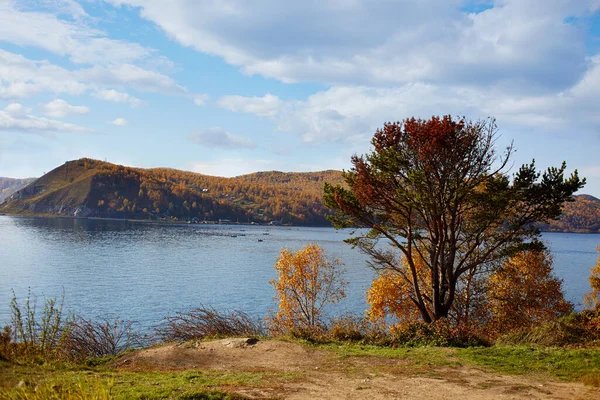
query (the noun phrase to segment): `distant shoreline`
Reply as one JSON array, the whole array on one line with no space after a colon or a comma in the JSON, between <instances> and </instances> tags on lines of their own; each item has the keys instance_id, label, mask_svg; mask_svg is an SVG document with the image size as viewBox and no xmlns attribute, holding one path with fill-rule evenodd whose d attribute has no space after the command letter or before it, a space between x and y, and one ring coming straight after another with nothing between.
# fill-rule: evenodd
<instances>
[{"instance_id":1,"label":"distant shoreline","mask_svg":"<svg viewBox=\"0 0 600 400\"><path fill-rule=\"evenodd\" d=\"M0 216L4 216L22 218L46 218L50 219L55 218L82 220L115 221L163 225L216 225L239 226L251 226L274 227L289 227L322 228L334 228L330 225L291 225L287 224L273 225L266 223L230 222L209 221L197 223L190 223L187 221L167 221L144 219L108 218L110 217L82 217L47 214L14 214L0 213ZM592 232L584 230L571 231L563 230L539 230L543 233L560 233L583 234L600 234L600 232Z\"/></svg>"},{"instance_id":2,"label":"distant shoreline","mask_svg":"<svg viewBox=\"0 0 600 400\"><path fill-rule=\"evenodd\" d=\"M166 225L216 225L239 226L250 226L273 227L290 227L323 228L332 228L332 225L298 225L282 224L272 225L267 223L227 222L209 221L197 223L191 223L187 221L167 221L144 219L108 218L110 217L82 217L47 214L16 214L0 213L0 216L14 217L19 218L36 218L59 219L87 220L128 222L149 224Z\"/></svg>"}]
</instances>

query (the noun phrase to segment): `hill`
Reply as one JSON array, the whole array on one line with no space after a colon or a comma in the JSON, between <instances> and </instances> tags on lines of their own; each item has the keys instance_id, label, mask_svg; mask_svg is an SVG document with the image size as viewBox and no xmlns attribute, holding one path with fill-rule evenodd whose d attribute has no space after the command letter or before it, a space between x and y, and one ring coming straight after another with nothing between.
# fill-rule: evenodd
<instances>
[{"instance_id":1,"label":"hill","mask_svg":"<svg viewBox=\"0 0 600 400\"><path fill-rule=\"evenodd\" d=\"M0 178L0 187L3 193L13 192L20 186L29 185L15 192L0 207L0 212L11 214L39 214L68 216L146 219L168 219L208 221L227 220L237 222L278 223L300 225L330 225L326 219L327 211L322 202L323 183L338 184L342 182L341 172L332 170L306 173L286 173L277 171L259 172L232 178L217 177L166 168L146 169L127 167L90 159L81 159L65 163L36 180ZM587 195L578 195L573 202L566 203L561 219L539 226L543 231L600 233L600 199Z\"/></svg>"},{"instance_id":2,"label":"hill","mask_svg":"<svg viewBox=\"0 0 600 400\"><path fill-rule=\"evenodd\" d=\"M575 196L575 201L566 203L564 207L563 213L559 220L541 226L541 229L546 231L569 232L596 233L600 232L600 199L586 194Z\"/></svg>"},{"instance_id":3,"label":"hill","mask_svg":"<svg viewBox=\"0 0 600 400\"><path fill-rule=\"evenodd\" d=\"M175 219L193 219L213 221L224 219L232 221L266 223L272 221L302 225L327 225L326 210L321 201L324 182L341 183L340 171L328 171L304 173L262 172L231 178L216 177L165 168L146 169L126 167L90 159L81 159L65 163L14 194L0 208L0 212L15 214L45 214L71 216L146 219L170 218Z\"/></svg>"},{"instance_id":4,"label":"hill","mask_svg":"<svg viewBox=\"0 0 600 400\"><path fill-rule=\"evenodd\" d=\"M35 178L17 179L2 177L0 177L0 203L4 202L5 199L17 191L23 188L35 180Z\"/></svg>"}]
</instances>

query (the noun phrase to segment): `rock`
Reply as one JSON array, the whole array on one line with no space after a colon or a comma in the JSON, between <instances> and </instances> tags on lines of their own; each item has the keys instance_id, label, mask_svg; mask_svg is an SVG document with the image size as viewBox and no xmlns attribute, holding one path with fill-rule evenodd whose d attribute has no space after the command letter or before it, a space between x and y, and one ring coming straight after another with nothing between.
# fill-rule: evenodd
<instances>
[{"instance_id":1,"label":"rock","mask_svg":"<svg viewBox=\"0 0 600 400\"><path fill-rule=\"evenodd\" d=\"M247 347L252 346L258 343L259 340L255 338L229 338L231 339L226 339L221 341L221 343L224 347L237 348L243 348Z\"/></svg>"}]
</instances>

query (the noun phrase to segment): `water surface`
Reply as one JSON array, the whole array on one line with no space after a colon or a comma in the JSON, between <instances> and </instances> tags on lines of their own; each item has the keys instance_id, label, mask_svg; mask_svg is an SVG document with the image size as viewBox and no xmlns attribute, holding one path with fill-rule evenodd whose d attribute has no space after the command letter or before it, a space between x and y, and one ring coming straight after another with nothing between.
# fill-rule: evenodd
<instances>
[{"instance_id":1,"label":"water surface","mask_svg":"<svg viewBox=\"0 0 600 400\"><path fill-rule=\"evenodd\" d=\"M282 247L296 250L310 242L320 244L329 255L340 258L346 267L345 279L350 282L346 298L331 311L337 314L349 313L362 314L365 309L364 294L375 274L366 265L366 257L341 241L349 236L347 231L336 231L331 228L244 226L238 225L163 225L137 222L58 218L0 217L0 326L9 322L9 304L14 292L19 299L25 299L29 287L43 302L43 296L58 297L65 293L65 309L87 317L120 318L138 321L144 327L156 325L167 315L201 305L211 306L223 310L237 309L260 317L275 307L270 280L275 278L274 264ZM587 277L597 258L595 247L600 243L600 235L548 233L543 235L554 256L556 273L562 278L568 299L578 304L589 287Z\"/></svg>"}]
</instances>

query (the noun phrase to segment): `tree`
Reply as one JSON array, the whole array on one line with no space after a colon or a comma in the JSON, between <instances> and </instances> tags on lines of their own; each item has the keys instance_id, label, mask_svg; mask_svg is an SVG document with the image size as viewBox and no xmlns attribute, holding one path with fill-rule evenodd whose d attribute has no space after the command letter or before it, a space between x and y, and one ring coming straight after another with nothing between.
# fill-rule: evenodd
<instances>
[{"instance_id":1,"label":"tree","mask_svg":"<svg viewBox=\"0 0 600 400\"><path fill-rule=\"evenodd\" d=\"M311 244L295 253L283 248L275 266L279 278L270 281L276 292L275 299L279 301L278 312L268 321L272 330L282 332L294 327L313 329L321 327L324 306L329 303L334 303L345 297L344 289L346 285L341 276L341 262L337 259L331 259L327 257L323 249L319 245Z\"/></svg>"},{"instance_id":2,"label":"tree","mask_svg":"<svg viewBox=\"0 0 600 400\"><path fill-rule=\"evenodd\" d=\"M551 320L573 311L573 305L565 300L562 289L562 281L552 274L552 257L548 251L543 251L522 251L509 258L500 268L491 275L488 284L488 306L491 313L491 324L495 332L500 333L508 332L518 328L527 328L538 322Z\"/></svg>"},{"instance_id":3,"label":"tree","mask_svg":"<svg viewBox=\"0 0 600 400\"><path fill-rule=\"evenodd\" d=\"M590 284L592 290L586 294L585 298L585 302L586 306L593 310L594 309L600 309L600 258L599 256L596 266L591 269L589 278ZM597 250L600 251L600 246L597 246Z\"/></svg>"},{"instance_id":4,"label":"tree","mask_svg":"<svg viewBox=\"0 0 600 400\"><path fill-rule=\"evenodd\" d=\"M401 123L388 123L376 131L372 141L374 150L365 156L352 156L352 170L343 173L347 187L325 184L325 204L337 212L331 219L335 227L368 227L368 232L358 231L348 242L371 256L371 267L396 271L411 287L410 299L426 323L447 317L454 302L461 277L497 268L506 257L526 248L542 248L534 223L548 221L559 217L564 202L572 200L572 195L586 183L578 177L577 171L565 179L566 164L540 173L535 168L534 162L522 166L510 180L507 166L513 152L512 144L501 157L495 151L497 128L493 119L474 122L445 116L423 120L411 118ZM425 286L417 278L416 258L424 259L430 280ZM382 240L392 246L376 245ZM407 267L400 262L402 257L406 258Z\"/></svg>"}]
</instances>

